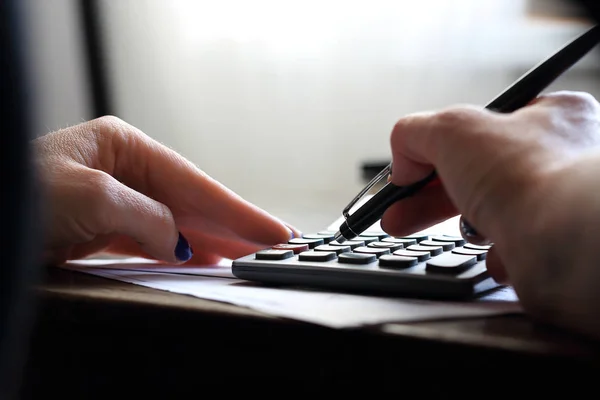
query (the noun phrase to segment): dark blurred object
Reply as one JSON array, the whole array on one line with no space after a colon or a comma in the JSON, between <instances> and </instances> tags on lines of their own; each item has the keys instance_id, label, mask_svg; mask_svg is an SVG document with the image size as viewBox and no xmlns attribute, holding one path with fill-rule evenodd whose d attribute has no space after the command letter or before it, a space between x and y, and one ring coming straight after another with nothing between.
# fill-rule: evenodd
<instances>
[{"instance_id":1,"label":"dark blurred object","mask_svg":"<svg viewBox=\"0 0 600 400\"><path fill-rule=\"evenodd\" d=\"M526 0L526 11L528 16L535 18L541 18L554 19L558 21L590 21L589 11L578 2L570 0Z\"/></svg>"},{"instance_id":2,"label":"dark blurred object","mask_svg":"<svg viewBox=\"0 0 600 400\"><path fill-rule=\"evenodd\" d=\"M389 165L390 161L388 160L382 160L380 161L366 161L361 164L362 178L363 181L368 182L372 180L376 175Z\"/></svg>"},{"instance_id":3,"label":"dark blurred object","mask_svg":"<svg viewBox=\"0 0 600 400\"><path fill-rule=\"evenodd\" d=\"M32 137L29 123L31 119L28 97L29 88L26 82L26 70L23 49L25 48L23 31L21 6L24 2L20 0L1 0L0 6L0 118L2 129L0 136L0 172L2 179L2 185L0 191L0 230L0 398L6 400L16 397L26 356L32 319L31 286L38 274L40 265L35 261L40 257L39 234L39 221L34 220L38 196L34 194L34 178L31 167L28 142Z\"/></svg>"},{"instance_id":4,"label":"dark blurred object","mask_svg":"<svg viewBox=\"0 0 600 400\"><path fill-rule=\"evenodd\" d=\"M83 35L84 33L86 57L90 79L93 103L92 118L96 118L114 114L110 92L110 87L109 76L107 69L104 45L102 38L102 26L103 22L100 11L100 3L96 0L79 0L78 4L80 13Z\"/></svg>"},{"instance_id":5,"label":"dark blurred object","mask_svg":"<svg viewBox=\"0 0 600 400\"><path fill-rule=\"evenodd\" d=\"M600 0L580 0L575 3L580 3L588 17L588 19L594 23L600 23Z\"/></svg>"}]
</instances>

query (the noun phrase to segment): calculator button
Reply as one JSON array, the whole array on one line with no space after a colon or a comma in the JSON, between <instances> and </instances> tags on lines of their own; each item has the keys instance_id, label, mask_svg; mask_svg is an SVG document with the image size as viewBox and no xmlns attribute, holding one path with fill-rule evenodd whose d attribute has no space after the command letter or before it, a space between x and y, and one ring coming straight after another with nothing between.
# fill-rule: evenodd
<instances>
[{"instance_id":1,"label":"calculator button","mask_svg":"<svg viewBox=\"0 0 600 400\"><path fill-rule=\"evenodd\" d=\"M269 249L267 250L261 250L255 253L255 258L259 260L283 260L288 258L293 257L294 253L292 250L277 250Z\"/></svg>"},{"instance_id":2,"label":"calculator button","mask_svg":"<svg viewBox=\"0 0 600 400\"><path fill-rule=\"evenodd\" d=\"M298 254L299 261L303 261L324 262L334 260L337 256L335 252L329 252L309 250L309 251Z\"/></svg>"},{"instance_id":3,"label":"calculator button","mask_svg":"<svg viewBox=\"0 0 600 400\"><path fill-rule=\"evenodd\" d=\"M382 248L386 248L390 249L391 252L401 249L403 249L404 245L400 243L382 242L372 242L367 245L367 247Z\"/></svg>"},{"instance_id":4,"label":"calculator button","mask_svg":"<svg viewBox=\"0 0 600 400\"><path fill-rule=\"evenodd\" d=\"M446 273L459 273L464 271L478 262L476 256L472 256L457 254L449 252L429 260L426 265L426 271Z\"/></svg>"},{"instance_id":5,"label":"calculator button","mask_svg":"<svg viewBox=\"0 0 600 400\"><path fill-rule=\"evenodd\" d=\"M464 239L460 237L441 235L443 236L435 236L431 237L432 242L433 241L446 242L450 242L454 243L455 247L459 247L464 245L466 243Z\"/></svg>"},{"instance_id":6,"label":"calculator button","mask_svg":"<svg viewBox=\"0 0 600 400\"><path fill-rule=\"evenodd\" d=\"M353 253L348 252L338 255L338 263L357 264L368 264L377 260L377 256L373 254L361 253Z\"/></svg>"},{"instance_id":7,"label":"calculator button","mask_svg":"<svg viewBox=\"0 0 600 400\"><path fill-rule=\"evenodd\" d=\"M368 245L370 243L378 241L378 237L360 236L358 236L352 240L357 241L361 241L366 245Z\"/></svg>"},{"instance_id":8,"label":"calculator button","mask_svg":"<svg viewBox=\"0 0 600 400\"><path fill-rule=\"evenodd\" d=\"M332 241L328 244L331 246L350 246L352 250L358 247L366 245L363 243L365 242L352 240L350 241L346 241L342 243L340 243L337 241Z\"/></svg>"},{"instance_id":9,"label":"calculator button","mask_svg":"<svg viewBox=\"0 0 600 400\"><path fill-rule=\"evenodd\" d=\"M326 244L333 240L335 236L334 234L307 234L303 235L303 238L308 239L323 239L324 243Z\"/></svg>"},{"instance_id":10,"label":"calculator button","mask_svg":"<svg viewBox=\"0 0 600 400\"><path fill-rule=\"evenodd\" d=\"M454 242L445 242L430 240L424 240L418 243L420 244L418 245L425 246L442 247L443 251L447 251L451 250L456 247L455 246Z\"/></svg>"},{"instance_id":11,"label":"calculator button","mask_svg":"<svg viewBox=\"0 0 600 400\"><path fill-rule=\"evenodd\" d=\"M361 234L361 236L372 237L376 238L377 240L381 240L390 236L388 234L384 232L372 231L366 231Z\"/></svg>"},{"instance_id":12,"label":"calculator button","mask_svg":"<svg viewBox=\"0 0 600 400\"><path fill-rule=\"evenodd\" d=\"M458 254L474 256L476 256L478 261L485 260L487 254L487 250L478 250L461 247L453 250L452 251L453 253Z\"/></svg>"},{"instance_id":13,"label":"calculator button","mask_svg":"<svg viewBox=\"0 0 600 400\"><path fill-rule=\"evenodd\" d=\"M335 231L323 230L325 231L320 231L316 233L319 235L327 236L331 235L335 235L336 233Z\"/></svg>"},{"instance_id":14,"label":"calculator button","mask_svg":"<svg viewBox=\"0 0 600 400\"><path fill-rule=\"evenodd\" d=\"M477 250L488 250L493 246L489 245L478 245L467 243L463 246L465 248Z\"/></svg>"},{"instance_id":15,"label":"calculator button","mask_svg":"<svg viewBox=\"0 0 600 400\"><path fill-rule=\"evenodd\" d=\"M314 248L315 251L324 251L337 253L335 254L338 255L344 252L350 252L352 247L348 246L335 246L325 245L321 245Z\"/></svg>"},{"instance_id":16,"label":"calculator button","mask_svg":"<svg viewBox=\"0 0 600 400\"><path fill-rule=\"evenodd\" d=\"M393 252L394 255L402 256L407 257L417 257L417 258L419 262L427 260L431 258L431 253L427 251L420 251L406 250L402 249Z\"/></svg>"},{"instance_id":17,"label":"calculator button","mask_svg":"<svg viewBox=\"0 0 600 400\"><path fill-rule=\"evenodd\" d=\"M379 266L389 268L408 268L417 265L419 261L417 257L410 257L394 255L382 255L379 259Z\"/></svg>"},{"instance_id":18,"label":"calculator button","mask_svg":"<svg viewBox=\"0 0 600 400\"><path fill-rule=\"evenodd\" d=\"M361 246L363 247L358 247L353 250L354 252L359 253L373 254L379 257L386 254L390 254L390 250L387 248L379 248L367 247Z\"/></svg>"},{"instance_id":19,"label":"calculator button","mask_svg":"<svg viewBox=\"0 0 600 400\"><path fill-rule=\"evenodd\" d=\"M277 250L291 250L296 254L301 253L299 252L307 251L310 247L306 244L279 244L274 246L273 245L272 249Z\"/></svg>"},{"instance_id":20,"label":"calculator button","mask_svg":"<svg viewBox=\"0 0 600 400\"><path fill-rule=\"evenodd\" d=\"M306 244L311 249L317 246L324 244L324 240L322 239L311 239L299 238L295 238L288 241L289 244Z\"/></svg>"},{"instance_id":21,"label":"calculator button","mask_svg":"<svg viewBox=\"0 0 600 400\"><path fill-rule=\"evenodd\" d=\"M429 239L429 235L423 235L425 234L418 235L420 234L416 234L412 235L409 235L400 237L400 238L407 239L413 239L417 241L418 242Z\"/></svg>"},{"instance_id":22,"label":"calculator button","mask_svg":"<svg viewBox=\"0 0 600 400\"><path fill-rule=\"evenodd\" d=\"M443 253L443 248L440 246L437 247L431 246L413 245L408 247L407 246L407 250L413 251L424 252L429 252L432 257L439 255Z\"/></svg>"},{"instance_id":23,"label":"calculator button","mask_svg":"<svg viewBox=\"0 0 600 400\"><path fill-rule=\"evenodd\" d=\"M382 242L389 242L394 243L401 244L405 247L409 247L408 246L417 244L417 243L416 239L408 239L391 237L381 239Z\"/></svg>"}]
</instances>

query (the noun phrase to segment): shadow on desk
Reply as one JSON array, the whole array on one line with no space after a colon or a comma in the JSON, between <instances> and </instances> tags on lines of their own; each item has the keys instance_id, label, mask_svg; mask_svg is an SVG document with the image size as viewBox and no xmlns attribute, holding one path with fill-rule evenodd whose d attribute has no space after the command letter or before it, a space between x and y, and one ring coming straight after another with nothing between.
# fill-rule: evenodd
<instances>
[{"instance_id":1,"label":"shadow on desk","mask_svg":"<svg viewBox=\"0 0 600 400\"><path fill-rule=\"evenodd\" d=\"M110 398L127 390L135 390L138 397L163 393L165 399L180 398L177 394L197 394L216 384L222 390L234 388L265 394L275 383L294 382L294 388L318 392L333 387L339 395L345 389L352 393L357 385L371 386L370 393L376 389L398 389L399 384L411 383L411 370L421 376L446 376L454 371L464 380L466 370L489 372L494 369L519 373L544 370L565 372L600 366L597 346L559 331L536 325L521 315L453 321L392 324L365 329L339 330L271 317L244 308L151 289L65 270L49 269L46 281L39 289L39 307L24 384L24 398L46 398L54 394L63 398L88 399L105 391ZM419 387L421 396L429 390L441 390L436 384ZM453 388L463 393L465 388L462 384L442 388L445 395Z\"/></svg>"}]
</instances>

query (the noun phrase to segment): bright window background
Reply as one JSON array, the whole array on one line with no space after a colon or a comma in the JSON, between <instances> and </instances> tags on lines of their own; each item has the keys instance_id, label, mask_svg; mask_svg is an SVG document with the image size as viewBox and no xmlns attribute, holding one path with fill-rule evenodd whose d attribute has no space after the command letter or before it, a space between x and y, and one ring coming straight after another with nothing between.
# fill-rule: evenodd
<instances>
[{"instance_id":1,"label":"bright window background","mask_svg":"<svg viewBox=\"0 0 600 400\"><path fill-rule=\"evenodd\" d=\"M305 229L321 228L339 216L342 208L364 184L359 168L362 161L389 159L389 134L396 120L406 113L466 102L483 105L524 72L587 27L581 24L531 19L522 0L470 0L370 1L312 0L293 1L197 0L105 0L103 4L115 100L119 116L194 161L205 171L251 201ZM600 97L597 76L590 72L593 61L590 57L552 87L587 90Z\"/></svg>"}]
</instances>

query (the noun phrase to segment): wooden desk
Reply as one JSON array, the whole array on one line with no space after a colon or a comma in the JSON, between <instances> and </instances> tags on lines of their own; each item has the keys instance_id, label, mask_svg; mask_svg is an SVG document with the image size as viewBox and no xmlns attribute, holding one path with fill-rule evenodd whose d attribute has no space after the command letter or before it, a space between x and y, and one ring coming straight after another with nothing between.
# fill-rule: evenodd
<instances>
[{"instance_id":1,"label":"wooden desk","mask_svg":"<svg viewBox=\"0 0 600 400\"><path fill-rule=\"evenodd\" d=\"M96 393L103 388L114 394L116 385L134 385L148 392L199 390L210 384L230 385L242 378L255 377L254 388L260 388L259 381L292 379L304 387L324 388L340 381L363 382L366 376L372 377L377 388L397 387L398 379L412 370L434 374L438 371L463 371L470 368L488 371L498 368L527 371L550 368L555 371L599 366L598 346L554 329L536 325L524 316L509 316L454 321L392 324L370 329L338 330L267 316L244 308L151 289L69 271L50 269L45 283L38 290L40 302L30 355L26 384L28 389L47 398L50 393L59 393L63 399L68 391L76 398L85 399L88 392ZM458 384L457 391L465 390Z\"/></svg>"}]
</instances>

